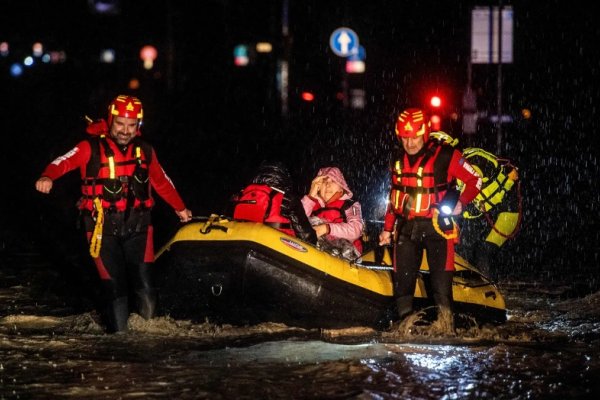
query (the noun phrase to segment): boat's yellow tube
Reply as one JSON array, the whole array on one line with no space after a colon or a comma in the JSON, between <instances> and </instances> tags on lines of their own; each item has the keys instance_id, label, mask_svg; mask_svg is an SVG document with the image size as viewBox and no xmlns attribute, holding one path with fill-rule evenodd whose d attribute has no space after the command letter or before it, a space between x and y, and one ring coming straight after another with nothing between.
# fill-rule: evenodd
<instances>
[{"instance_id":1,"label":"boat's yellow tube","mask_svg":"<svg viewBox=\"0 0 600 400\"><path fill-rule=\"evenodd\" d=\"M255 242L283 255L340 280L383 296L393 297L392 277L390 271L364 268L319 250L314 246L287 235L271 227L259 223L234 221L214 215L202 222L194 222L184 225L175 235L157 254L157 259L176 242L187 241L213 242L217 241ZM495 285L482 275L462 257L455 255L455 265L456 271L453 282L453 297L455 301L503 310L506 306L503 297ZM415 291L415 298L428 297L423 279L419 278ZM366 263L376 261L372 250L361 258ZM391 266L391 258L387 250L380 264ZM424 256L420 274L428 274L427 258Z\"/></svg>"},{"instance_id":2,"label":"boat's yellow tube","mask_svg":"<svg viewBox=\"0 0 600 400\"><path fill-rule=\"evenodd\" d=\"M256 242L282 254L343 281L359 286L385 296L392 296L392 286L389 272L365 269L354 266L349 262L321 251L312 245L290 236L266 225L252 222L238 222L225 219L214 221L201 222L188 224L181 228L171 240L157 254L157 258L174 243L180 241L245 241Z\"/></svg>"}]
</instances>

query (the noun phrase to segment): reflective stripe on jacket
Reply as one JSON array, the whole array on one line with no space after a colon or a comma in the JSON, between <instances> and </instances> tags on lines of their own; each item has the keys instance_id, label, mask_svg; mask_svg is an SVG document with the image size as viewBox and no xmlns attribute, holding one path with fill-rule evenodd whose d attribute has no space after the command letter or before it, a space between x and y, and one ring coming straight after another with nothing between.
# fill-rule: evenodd
<instances>
[{"instance_id":1,"label":"reflective stripe on jacket","mask_svg":"<svg viewBox=\"0 0 600 400\"><path fill-rule=\"evenodd\" d=\"M416 217L426 217L431 215L433 206L438 203L445 193L448 186L448 181L440 182L436 182L434 171L434 166L443 147L430 145L427 149L416 161L413 165L410 165L408 156L405 152L402 159L395 161L392 172L392 188L390 196L390 205L395 213L403 216L408 219ZM437 173L442 176L448 177L448 163L442 166L445 170Z\"/></svg>"}]
</instances>

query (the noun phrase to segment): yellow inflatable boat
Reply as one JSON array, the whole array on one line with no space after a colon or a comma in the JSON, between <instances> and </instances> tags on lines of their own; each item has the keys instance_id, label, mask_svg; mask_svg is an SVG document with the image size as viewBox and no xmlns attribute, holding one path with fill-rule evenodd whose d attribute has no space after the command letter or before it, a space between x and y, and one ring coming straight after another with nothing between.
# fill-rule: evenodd
<instances>
[{"instance_id":1,"label":"yellow inflatable boat","mask_svg":"<svg viewBox=\"0 0 600 400\"><path fill-rule=\"evenodd\" d=\"M324 252L309 244L260 223L234 221L224 217L214 215L184 225L156 255L158 284L160 292L159 309L162 313L178 318L243 325L269 321L307 328L339 328L362 326L384 329L396 318L392 291L391 260L386 252L379 260L374 251L365 254L359 263L352 263ZM454 258L456 268L453 284L454 307L456 315L470 317L481 323L502 323L506 321L505 299L494 284L458 255ZM433 302L428 296L428 267L424 260L415 292L415 307L420 309L432 306Z\"/></svg>"}]
</instances>

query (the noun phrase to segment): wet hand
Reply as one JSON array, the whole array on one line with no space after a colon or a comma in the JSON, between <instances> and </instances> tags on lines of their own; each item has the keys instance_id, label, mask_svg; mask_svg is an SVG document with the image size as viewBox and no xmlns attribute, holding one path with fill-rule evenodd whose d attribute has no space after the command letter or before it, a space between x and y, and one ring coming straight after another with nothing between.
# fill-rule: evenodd
<instances>
[{"instance_id":1,"label":"wet hand","mask_svg":"<svg viewBox=\"0 0 600 400\"><path fill-rule=\"evenodd\" d=\"M37 190L42 193L48 194L51 190L53 185L53 180L47 177L41 177L36 181L35 186L36 190Z\"/></svg>"},{"instance_id":2,"label":"wet hand","mask_svg":"<svg viewBox=\"0 0 600 400\"><path fill-rule=\"evenodd\" d=\"M182 223L189 222L192 218L192 212L186 208L180 211L176 211L176 213Z\"/></svg>"},{"instance_id":3,"label":"wet hand","mask_svg":"<svg viewBox=\"0 0 600 400\"><path fill-rule=\"evenodd\" d=\"M391 232L386 231L382 231L379 236L379 244L380 246L389 245L391 242Z\"/></svg>"},{"instance_id":4,"label":"wet hand","mask_svg":"<svg viewBox=\"0 0 600 400\"><path fill-rule=\"evenodd\" d=\"M321 187L323 182L324 176L319 176L315 178L314 178L311 184L311 187L309 192L309 196L314 198L318 198L319 194L319 191Z\"/></svg>"},{"instance_id":5,"label":"wet hand","mask_svg":"<svg viewBox=\"0 0 600 400\"><path fill-rule=\"evenodd\" d=\"M458 201L452 213L452 215L461 215L463 210L462 203L459 201Z\"/></svg>"},{"instance_id":6,"label":"wet hand","mask_svg":"<svg viewBox=\"0 0 600 400\"><path fill-rule=\"evenodd\" d=\"M317 237L320 237L328 234L329 233L329 229L327 224L322 224L313 226L313 227L317 235Z\"/></svg>"}]
</instances>

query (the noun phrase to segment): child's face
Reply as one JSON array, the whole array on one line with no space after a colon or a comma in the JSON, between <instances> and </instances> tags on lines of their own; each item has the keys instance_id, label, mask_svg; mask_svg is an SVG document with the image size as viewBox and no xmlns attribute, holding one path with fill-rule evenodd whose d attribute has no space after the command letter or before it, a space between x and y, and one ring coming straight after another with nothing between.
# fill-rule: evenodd
<instances>
[{"instance_id":1,"label":"child's face","mask_svg":"<svg viewBox=\"0 0 600 400\"><path fill-rule=\"evenodd\" d=\"M324 177L319 192L320 197L326 202L330 200L334 194L339 192L343 192L342 187L336 182L332 179L328 177Z\"/></svg>"}]
</instances>

